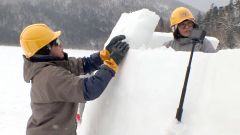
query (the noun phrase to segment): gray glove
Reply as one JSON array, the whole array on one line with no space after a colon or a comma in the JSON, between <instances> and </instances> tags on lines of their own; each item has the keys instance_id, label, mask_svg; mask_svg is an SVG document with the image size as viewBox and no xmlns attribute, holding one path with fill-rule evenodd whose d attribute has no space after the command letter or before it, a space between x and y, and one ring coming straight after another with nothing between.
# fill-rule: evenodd
<instances>
[{"instance_id":1,"label":"gray glove","mask_svg":"<svg viewBox=\"0 0 240 135\"><path fill-rule=\"evenodd\" d=\"M111 39L110 43L106 46L106 50L109 51L110 55L112 51L112 47L118 42L121 41L126 38L125 35L117 35L119 36L115 36L115 37Z\"/></svg>"},{"instance_id":2,"label":"gray glove","mask_svg":"<svg viewBox=\"0 0 240 135\"><path fill-rule=\"evenodd\" d=\"M128 51L129 49L129 45L128 43L119 41L120 42L118 42L112 46L112 53L110 54L110 58L111 58L115 61L117 65L119 65L124 57Z\"/></svg>"}]
</instances>

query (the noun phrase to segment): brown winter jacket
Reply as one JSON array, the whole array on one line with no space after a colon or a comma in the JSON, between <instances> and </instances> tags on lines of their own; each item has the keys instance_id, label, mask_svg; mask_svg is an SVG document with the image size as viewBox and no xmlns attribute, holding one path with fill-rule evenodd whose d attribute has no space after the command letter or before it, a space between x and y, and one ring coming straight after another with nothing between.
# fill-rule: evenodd
<instances>
[{"instance_id":1,"label":"brown winter jacket","mask_svg":"<svg viewBox=\"0 0 240 135\"><path fill-rule=\"evenodd\" d=\"M69 58L66 60L61 60L46 62L33 62L29 60L24 57L24 80L29 83L31 82L32 86L31 91L31 101L32 115L28 121L27 130L27 135L76 135L76 131L77 125L75 118L77 112L78 102L86 102L87 99L92 100L98 97L105 88L115 73L107 67L103 65L99 65L100 67L93 77L94 78L85 79L78 77L81 74L85 74L84 72L83 59L79 58ZM101 89L95 89L99 87L99 85ZM88 63L90 61L84 61ZM88 83L83 83L86 81ZM91 94L93 95L91 98ZM83 96L88 95L85 97Z\"/></svg>"},{"instance_id":2,"label":"brown winter jacket","mask_svg":"<svg viewBox=\"0 0 240 135\"><path fill-rule=\"evenodd\" d=\"M77 111L78 103L93 100L100 96L101 94L107 86L110 80L114 77L115 73L112 69L103 64L99 53L94 53L90 57L78 58L68 58L66 53L64 60L60 60L53 57L44 56L38 57L34 61L34 59L29 60L24 57L24 80L29 83L31 82L32 86L31 91L31 101L32 115L28 121L27 130L27 135L76 135L76 130L77 126L75 118ZM98 71L95 74L87 78L80 78L79 75L81 74L90 73L96 70Z\"/></svg>"},{"instance_id":3,"label":"brown winter jacket","mask_svg":"<svg viewBox=\"0 0 240 135\"><path fill-rule=\"evenodd\" d=\"M75 116L77 111L77 107L79 102L86 102L83 95L81 79L77 76L83 73L83 69L81 59L72 59L60 61L50 62L32 62L24 58L24 78L26 82L32 82L31 95L31 101L32 115L28 121L27 130L27 135L76 135L76 127Z\"/></svg>"}]
</instances>

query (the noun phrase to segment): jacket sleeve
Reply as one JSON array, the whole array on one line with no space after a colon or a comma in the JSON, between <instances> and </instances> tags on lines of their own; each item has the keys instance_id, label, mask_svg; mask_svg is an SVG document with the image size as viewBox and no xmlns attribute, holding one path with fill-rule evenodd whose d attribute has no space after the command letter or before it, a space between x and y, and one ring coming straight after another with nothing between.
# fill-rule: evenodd
<instances>
[{"instance_id":1,"label":"jacket sleeve","mask_svg":"<svg viewBox=\"0 0 240 135\"><path fill-rule=\"evenodd\" d=\"M203 42L203 46L202 50L203 48L202 52L209 53L216 53L217 51L213 46L211 42L207 39L205 38Z\"/></svg>"},{"instance_id":2,"label":"jacket sleeve","mask_svg":"<svg viewBox=\"0 0 240 135\"><path fill-rule=\"evenodd\" d=\"M100 53L98 52L96 53L95 53L91 55L89 56L91 57L87 57L79 58L69 57L68 62L69 60L69 68L70 72L78 76L81 75L85 74L90 73L98 69L99 69L99 68L103 63L102 58L101 60Z\"/></svg>"},{"instance_id":3,"label":"jacket sleeve","mask_svg":"<svg viewBox=\"0 0 240 135\"><path fill-rule=\"evenodd\" d=\"M83 82L83 78L81 78L75 75L68 70L62 67L52 66L48 66L44 68L33 78L32 85L31 98L33 103L44 103L65 102L72 102L77 103L86 101L84 98L82 87Z\"/></svg>"},{"instance_id":4,"label":"jacket sleeve","mask_svg":"<svg viewBox=\"0 0 240 135\"><path fill-rule=\"evenodd\" d=\"M85 74L84 71L82 58L69 57L68 60L68 65L69 69L68 70L72 73L77 76Z\"/></svg>"},{"instance_id":5,"label":"jacket sleeve","mask_svg":"<svg viewBox=\"0 0 240 135\"><path fill-rule=\"evenodd\" d=\"M171 46L172 42L170 41L166 41L168 42L163 43L163 47L164 45L167 49L168 48Z\"/></svg>"},{"instance_id":6,"label":"jacket sleeve","mask_svg":"<svg viewBox=\"0 0 240 135\"><path fill-rule=\"evenodd\" d=\"M92 76L88 78L85 78L83 82L83 91L84 97L86 101L93 100L99 97L107 86L111 79L115 74L115 72L111 69L105 65L102 65L98 71Z\"/></svg>"},{"instance_id":7,"label":"jacket sleeve","mask_svg":"<svg viewBox=\"0 0 240 135\"><path fill-rule=\"evenodd\" d=\"M106 87L111 79L115 74L113 70L104 65L102 65L98 71L92 76L88 78L81 78L73 74L67 70L61 67L51 66L49 66L43 69L39 74L34 77L32 86L31 97L33 103L42 103L65 102L72 102L77 103L95 99L95 98L99 97Z\"/></svg>"},{"instance_id":8,"label":"jacket sleeve","mask_svg":"<svg viewBox=\"0 0 240 135\"><path fill-rule=\"evenodd\" d=\"M84 72L86 75L86 73L90 73L94 71L99 69L99 68L103 63L102 58L101 60L100 54L98 51L97 53L91 54L90 57L83 57L82 60Z\"/></svg>"}]
</instances>

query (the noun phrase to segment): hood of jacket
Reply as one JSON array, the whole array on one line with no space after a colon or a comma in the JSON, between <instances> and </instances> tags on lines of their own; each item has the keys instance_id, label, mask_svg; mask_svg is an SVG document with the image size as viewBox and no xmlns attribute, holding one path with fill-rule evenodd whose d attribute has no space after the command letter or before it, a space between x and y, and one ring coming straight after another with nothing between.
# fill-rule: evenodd
<instances>
[{"instance_id":1,"label":"hood of jacket","mask_svg":"<svg viewBox=\"0 0 240 135\"><path fill-rule=\"evenodd\" d=\"M23 71L23 75L25 82L30 83L30 79L31 81L33 77L43 69L43 67L50 66L48 65L53 65L53 63L49 62L32 62L25 57L23 57L24 61Z\"/></svg>"},{"instance_id":2,"label":"hood of jacket","mask_svg":"<svg viewBox=\"0 0 240 135\"><path fill-rule=\"evenodd\" d=\"M23 74L25 82L30 83L30 79L31 81L33 77L45 67L51 65L57 65L61 66L65 68L69 66L66 66L68 63L65 61L68 60L68 54L66 53L64 53L64 59L60 59L52 56L46 55L39 55L33 56L33 58L31 60L26 58L23 54L23 57L24 61Z\"/></svg>"}]
</instances>

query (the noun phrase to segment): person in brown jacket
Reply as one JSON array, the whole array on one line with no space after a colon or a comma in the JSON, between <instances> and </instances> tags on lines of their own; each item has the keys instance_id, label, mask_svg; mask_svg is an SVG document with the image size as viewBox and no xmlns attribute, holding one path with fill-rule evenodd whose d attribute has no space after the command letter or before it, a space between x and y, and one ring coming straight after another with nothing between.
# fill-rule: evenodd
<instances>
[{"instance_id":1,"label":"person in brown jacket","mask_svg":"<svg viewBox=\"0 0 240 135\"><path fill-rule=\"evenodd\" d=\"M113 38L104 50L93 54L88 57L79 58L69 57L63 50L63 45L59 39L61 31L54 32L52 29L45 24L33 24L26 27L22 32L20 36L20 44L24 52L23 59L24 57L24 79L27 83L31 83L31 104L32 114L28 121L26 133L28 135L76 135L77 124L75 118L77 111L78 103L83 103L90 100L93 100L100 96L112 78L118 70L118 66L126 54L129 49L129 45L125 42L121 41L126 37L123 35L117 36ZM86 78L80 78L79 75L93 72L96 71L94 75Z\"/></svg>"}]
</instances>

